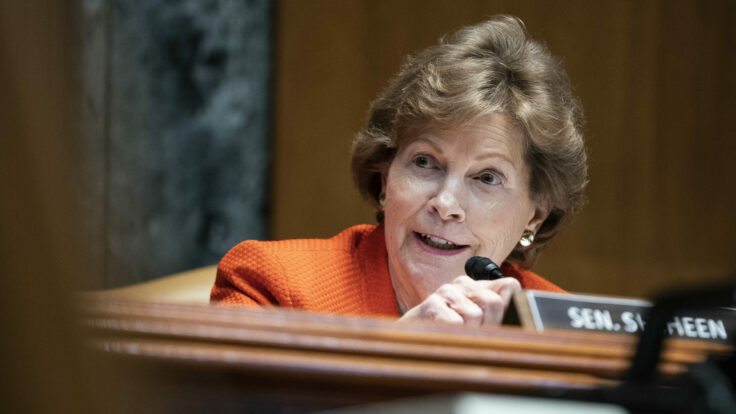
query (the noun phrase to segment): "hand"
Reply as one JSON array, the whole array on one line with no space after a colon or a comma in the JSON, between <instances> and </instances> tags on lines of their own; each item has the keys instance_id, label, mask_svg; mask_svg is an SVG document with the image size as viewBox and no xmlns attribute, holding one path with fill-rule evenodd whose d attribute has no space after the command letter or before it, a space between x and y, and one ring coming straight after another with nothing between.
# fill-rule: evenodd
<instances>
[{"instance_id":1,"label":"hand","mask_svg":"<svg viewBox=\"0 0 736 414\"><path fill-rule=\"evenodd\" d=\"M418 319L432 320L446 323L463 324L474 326L487 325L499 325L503 318L504 313L514 293L522 288L515 278L507 277L490 281L485 280L477 281L465 275L458 277L451 282L441 286L421 303L407 311L399 320L401 322Z\"/></svg>"}]
</instances>

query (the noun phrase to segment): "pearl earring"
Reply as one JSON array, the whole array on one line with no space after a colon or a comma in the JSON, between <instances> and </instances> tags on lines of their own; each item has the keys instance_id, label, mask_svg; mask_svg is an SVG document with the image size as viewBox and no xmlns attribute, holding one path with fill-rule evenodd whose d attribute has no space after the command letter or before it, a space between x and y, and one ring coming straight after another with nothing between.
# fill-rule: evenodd
<instances>
[{"instance_id":1,"label":"pearl earring","mask_svg":"<svg viewBox=\"0 0 736 414\"><path fill-rule=\"evenodd\" d=\"M530 230L525 230L522 235L519 243L524 247L529 247L534 241L535 233Z\"/></svg>"}]
</instances>

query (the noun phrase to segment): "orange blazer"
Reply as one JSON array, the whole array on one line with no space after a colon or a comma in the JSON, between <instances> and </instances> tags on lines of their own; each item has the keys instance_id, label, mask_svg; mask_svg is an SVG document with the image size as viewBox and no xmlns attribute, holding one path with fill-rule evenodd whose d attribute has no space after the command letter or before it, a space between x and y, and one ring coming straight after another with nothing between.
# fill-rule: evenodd
<instances>
[{"instance_id":1,"label":"orange blazer","mask_svg":"<svg viewBox=\"0 0 736 414\"><path fill-rule=\"evenodd\" d=\"M281 306L317 312L372 316L399 316L395 295L389 275L383 226L356 225L329 239L301 239L278 241L244 241L229 251L219 264L215 283L211 291L211 302L230 305L242 305ZM523 288L563 292L560 288L532 272L509 263L504 263L501 268L504 275L516 278Z\"/></svg>"}]
</instances>

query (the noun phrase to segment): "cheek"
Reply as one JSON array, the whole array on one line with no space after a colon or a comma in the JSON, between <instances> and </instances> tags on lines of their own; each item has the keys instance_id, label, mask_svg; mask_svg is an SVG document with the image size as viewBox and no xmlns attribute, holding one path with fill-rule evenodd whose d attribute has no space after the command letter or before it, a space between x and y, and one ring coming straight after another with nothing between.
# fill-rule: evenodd
<instances>
[{"instance_id":1,"label":"cheek","mask_svg":"<svg viewBox=\"0 0 736 414\"><path fill-rule=\"evenodd\" d=\"M477 201L473 205L484 208L477 208L468 215L470 228L481 242L479 252L495 261L503 262L516 245L521 234L526 225L526 216L529 207L524 203L507 200L498 199L490 203Z\"/></svg>"},{"instance_id":2,"label":"cheek","mask_svg":"<svg viewBox=\"0 0 736 414\"><path fill-rule=\"evenodd\" d=\"M405 178L390 173L385 185L384 221L386 230L386 240L390 255L397 247L401 243L403 230L401 223L405 221L413 208L410 195L412 188Z\"/></svg>"},{"instance_id":3,"label":"cheek","mask_svg":"<svg viewBox=\"0 0 736 414\"><path fill-rule=\"evenodd\" d=\"M386 194L385 212L387 224L391 220L395 220L405 218L414 214L420 209L424 202L429 189L428 183L409 174L394 173L389 175L386 185L385 196Z\"/></svg>"}]
</instances>

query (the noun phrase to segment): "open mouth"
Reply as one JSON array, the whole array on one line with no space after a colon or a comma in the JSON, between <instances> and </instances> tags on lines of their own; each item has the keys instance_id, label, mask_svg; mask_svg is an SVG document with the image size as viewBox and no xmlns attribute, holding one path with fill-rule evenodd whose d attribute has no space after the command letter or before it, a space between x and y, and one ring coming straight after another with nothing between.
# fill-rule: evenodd
<instances>
[{"instance_id":1,"label":"open mouth","mask_svg":"<svg viewBox=\"0 0 736 414\"><path fill-rule=\"evenodd\" d=\"M468 247L468 245L463 245L455 244L447 240L434 236L416 232L414 232L415 235L420 242L430 247L435 249L451 251L454 250L459 250Z\"/></svg>"}]
</instances>

